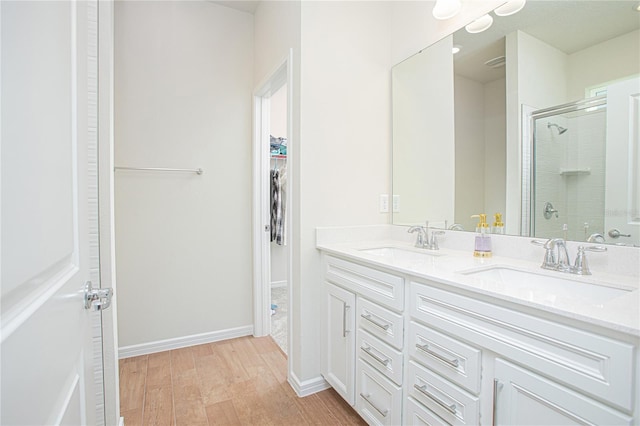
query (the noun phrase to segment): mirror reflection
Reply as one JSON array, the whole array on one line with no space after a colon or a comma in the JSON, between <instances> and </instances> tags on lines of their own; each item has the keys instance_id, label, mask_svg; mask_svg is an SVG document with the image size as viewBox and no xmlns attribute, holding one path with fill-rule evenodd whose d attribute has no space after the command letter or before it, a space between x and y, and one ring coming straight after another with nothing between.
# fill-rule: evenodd
<instances>
[{"instance_id":1,"label":"mirror reflection","mask_svg":"<svg viewBox=\"0 0 640 426\"><path fill-rule=\"evenodd\" d=\"M392 69L393 105L393 193L398 207L393 214L393 224L415 224L429 220L432 225L475 231L473 214L486 213L493 223L495 213L501 213L507 234L536 236L543 238L564 236L572 240L640 245L640 178L637 173L640 160L640 14L632 1L529 1L523 10L512 16L494 18L494 24L489 30L476 34L467 33L464 28L397 65Z\"/></svg>"}]
</instances>

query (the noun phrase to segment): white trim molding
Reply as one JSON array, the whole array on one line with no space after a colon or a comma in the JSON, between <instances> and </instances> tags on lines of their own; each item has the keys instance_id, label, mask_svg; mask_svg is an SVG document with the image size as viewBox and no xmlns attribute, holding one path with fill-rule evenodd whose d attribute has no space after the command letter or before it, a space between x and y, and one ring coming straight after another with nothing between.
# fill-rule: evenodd
<instances>
[{"instance_id":1,"label":"white trim molding","mask_svg":"<svg viewBox=\"0 0 640 426\"><path fill-rule=\"evenodd\" d=\"M329 384L322 376L318 376L314 378L306 380L301 382L295 374L291 370L289 374L288 382L299 397L305 397L330 388Z\"/></svg>"},{"instance_id":2,"label":"white trim molding","mask_svg":"<svg viewBox=\"0 0 640 426\"><path fill-rule=\"evenodd\" d=\"M120 359L143 355L175 349L220 341L240 337L248 336L253 334L253 325L234 328L206 333L174 338L134 345L120 347L118 351Z\"/></svg>"}]
</instances>

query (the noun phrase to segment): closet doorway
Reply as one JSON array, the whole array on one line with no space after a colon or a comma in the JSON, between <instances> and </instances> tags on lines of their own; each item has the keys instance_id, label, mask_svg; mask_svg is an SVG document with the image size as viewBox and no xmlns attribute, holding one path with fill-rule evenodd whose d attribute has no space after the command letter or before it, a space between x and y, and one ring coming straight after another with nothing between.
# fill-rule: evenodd
<instances>
[{"instance_id":1,"label":"closet doorway","mask_svg":"<svg viewBox=\"0 0 640 426\"><path fill-rule=\"evenodd\" d=\"M289 331L291 298L291 204L291 144L289 135L291 135L291 90L289 65L291 61L288 57L278 68L258 89L254 95L254 241L254 335L259 336L271 335L286 355L290 352L290 335Z\"/></svg>"}]
</instances>

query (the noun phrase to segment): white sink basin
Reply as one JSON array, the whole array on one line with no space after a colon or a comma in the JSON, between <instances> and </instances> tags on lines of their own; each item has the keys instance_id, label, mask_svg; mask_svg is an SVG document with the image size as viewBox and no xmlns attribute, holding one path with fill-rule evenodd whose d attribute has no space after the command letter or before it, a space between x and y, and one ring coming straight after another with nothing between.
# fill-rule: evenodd
<instances>
[{"instance_id":1,"label":"white sink basin","mask_svg":"<svg viewBox=\"0 0 640 426\"><path fill-rule=\"evenodd\" d=\"M438 251L432 251L420 249L417 248L414 250L408 248L392 247L376 247L378 248L361 249L360 252L385 258L394 261L418 261L423 260L429 257L444 255Z\"/></svg>"},{"instance_id":2,"label":"white sink basin","mask_svg":"<svg viewBox=\"0 0 640 426\"><path fill-rule=\"evenodd\" d=\"M465 275L472 276L511 295L528 300L555 306L564 306L578 304L589 304L597 307L610 300L629 293L632 289L621 288L609 286L604 283L587 282L577 277L573 280L573 277L554 276L516 269L504 266L493 266L460 272Z\"/></svg>"}]
</instances>

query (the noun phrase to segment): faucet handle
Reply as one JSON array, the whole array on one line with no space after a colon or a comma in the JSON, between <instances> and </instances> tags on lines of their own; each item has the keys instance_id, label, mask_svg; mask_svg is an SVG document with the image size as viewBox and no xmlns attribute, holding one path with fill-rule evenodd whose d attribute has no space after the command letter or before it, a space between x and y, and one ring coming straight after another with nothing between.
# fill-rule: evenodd
<instances>
[{"instance_id":1,"label":"faucet handle","mask_svg":"<svg viewBox=\"0 0 640 426\"><path fill-rule=\"evenodd\" d=\"M446 233L443 231L435 231L435 230L431 232L430 250L439 250L438 239L437 241L437 236L443 235Z\"/></svg>"},{"instance_id":2,"label":"faucet handle","mask_svg":"<svg viewBox=\"0 0 640 426\"><path fill-rule=\"evenodd\" d=\"M607 248L603 246L590 246L586 247L582 246L579 246L573 272L580 275L591 275L587 262L586 255L585 251L599 252L603 252L607 251Z\"/></svg>"},{"instance_id":3,"label":"faucet handle","mask_svg":"<svg viewBox=\"0 0 640 426\"><path fill-rule=\"evenodd\" d=\"M555 247L555 243L551 239L546 241L538 240L531 240L532 244L543 247L545 250L545 256L541 268L555 270L557 267L557 262L554 249Z\"/></svg>"}]
</instances>

